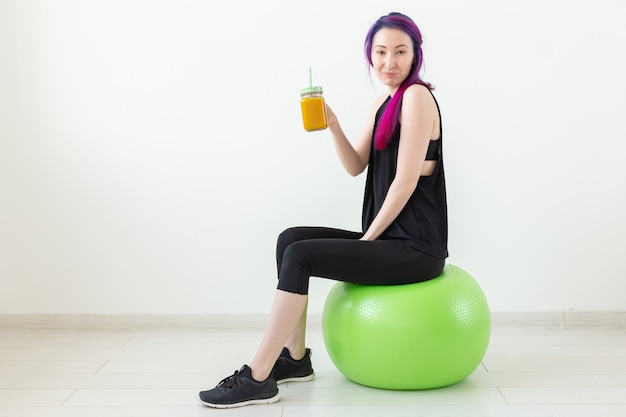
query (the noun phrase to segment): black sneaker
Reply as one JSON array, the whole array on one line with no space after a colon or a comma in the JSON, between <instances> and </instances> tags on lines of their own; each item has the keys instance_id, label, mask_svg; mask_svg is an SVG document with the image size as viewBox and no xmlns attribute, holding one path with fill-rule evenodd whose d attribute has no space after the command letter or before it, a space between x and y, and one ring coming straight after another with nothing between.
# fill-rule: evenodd
<instances>
[{"instance_id":1,"label":"black sneaker","mask_svg":"<svg viewBox=\"0 0 626 417\"><path fill-rule=\"evenodd\" d=\"M273 371L274 380L279 384L290 382L301 382L314 380L315 376L312 366L311 359L311 351L308 347L305 351L305 356L300 360L295 360L291 357L287 348L285 347L282 351L274 366Z\"/></svg>"},{"instance_id":2,"label":"black sneaker","mask_svg":"<svg viewBox=\"0 0 626 417\"><path fill-rule=\"evenodd\" d=\"M252 378L251 368L245 364L241 369L230 376L224 379L214 388L210 390L199 392L200 401L207 406L215 408L231 408L244 406L254 404L269 404L278 401L279 397L279 392L275 380L270 376L265 381L259 382Z\"/></svg>"}]
</instances>

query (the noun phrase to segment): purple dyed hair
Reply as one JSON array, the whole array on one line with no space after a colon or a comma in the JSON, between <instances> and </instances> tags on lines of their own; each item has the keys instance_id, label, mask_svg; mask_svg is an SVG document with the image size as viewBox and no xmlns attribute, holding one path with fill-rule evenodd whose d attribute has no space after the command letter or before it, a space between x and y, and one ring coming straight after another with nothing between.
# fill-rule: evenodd
<instances>
[{"instance_id":1,"label":"purple dyed hair","mask_svg":"<svg viewBox=\"0 0 626 417\"><path fill-rule=\"evenodd\" d=\"M421 46L422 42L422 36L419 29L412 19L405 15L397 12L393 12L389 14L381 17L371 26L366 36L365 43L365 51L366 59L372 68L373 64L371 55L373 38L378 31L383 28L398 29L408 34L412 40L414 56L414 62L407 78L403 81L385 109L374 133L374 142L376 149L381 150L385 149L395 131L399 118L403 95L407 88L414 84L418 84L423 85L432 91L433 85L422 80L419 74L422 66L423 58L422 50Z\"/></svg>"}]
</instances>

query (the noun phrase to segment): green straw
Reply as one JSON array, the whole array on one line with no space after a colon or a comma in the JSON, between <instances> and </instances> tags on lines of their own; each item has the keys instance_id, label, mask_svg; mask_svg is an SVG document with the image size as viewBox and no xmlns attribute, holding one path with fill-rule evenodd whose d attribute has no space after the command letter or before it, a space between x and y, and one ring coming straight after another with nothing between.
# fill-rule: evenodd
<instances>
[{"instance_id":1,"label":"green straw","mask_svg":"<svg viewBox=\"0 0 626 417\"><path fill-rule=\"evenodd\" d=\"M312 84L312 70L310 66L309 69L309 82L311 89L313 85Z\"/></svg>"}]
</instances>

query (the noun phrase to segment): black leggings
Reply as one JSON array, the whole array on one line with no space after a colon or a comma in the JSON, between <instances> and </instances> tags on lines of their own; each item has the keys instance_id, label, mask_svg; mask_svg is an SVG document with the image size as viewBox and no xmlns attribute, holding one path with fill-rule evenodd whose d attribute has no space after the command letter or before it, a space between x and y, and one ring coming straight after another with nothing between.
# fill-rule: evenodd
<instances>
[{"instance_id":1,"label":"black leggings","mask_svg":"<svg viewBox=\"0 0 626 417\"><path fill-rule=\"evenodd\" d=\"M297 294L308 294L309 277L313 276L366 285L395 285L419 282L434 278L442 272L446 260L422 253L401 240L385 240L363 241L359 240L363 234L339 229L312 227L297 227L287 229L279 235L277 245L278 289Z\"/></svg>"}]
</instances>

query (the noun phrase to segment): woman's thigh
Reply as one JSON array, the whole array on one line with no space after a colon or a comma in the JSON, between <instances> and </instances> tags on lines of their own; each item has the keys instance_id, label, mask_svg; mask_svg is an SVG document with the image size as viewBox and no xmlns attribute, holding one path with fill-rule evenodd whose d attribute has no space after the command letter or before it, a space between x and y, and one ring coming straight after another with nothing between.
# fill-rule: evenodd
<instances>
[{"instance_id":1,"label":"woman's thigh","mask_svg":"<svg viewBox=\"0 0 626 417\"><path fill-rule=\"evenodd\" d=\"M435 277L441 273L445 260L422 253L399 240L386 240L364 241L356 239L334 238L322 238L296 241L289 245L285 250L279 271L279 288L291 292L308 293L308 277L314 276L367 285L397 285L424 281Z\"/></svg>"},{"instance_id":2,"label":"woman's thigh","mask_svg":"<svg viewBox=\"0 0 626 417\"><path fill-rule=\"evenodd\" d=\"M287 247L293 243L300 241L316 239L345 239L358 240L362 235L362 233L356 232L333 228L321 227L311 227L303 226L289 228L282 232L277 239L276 258L278 270L280 271L284 254Z\"/></svg>"}]
</instances>

